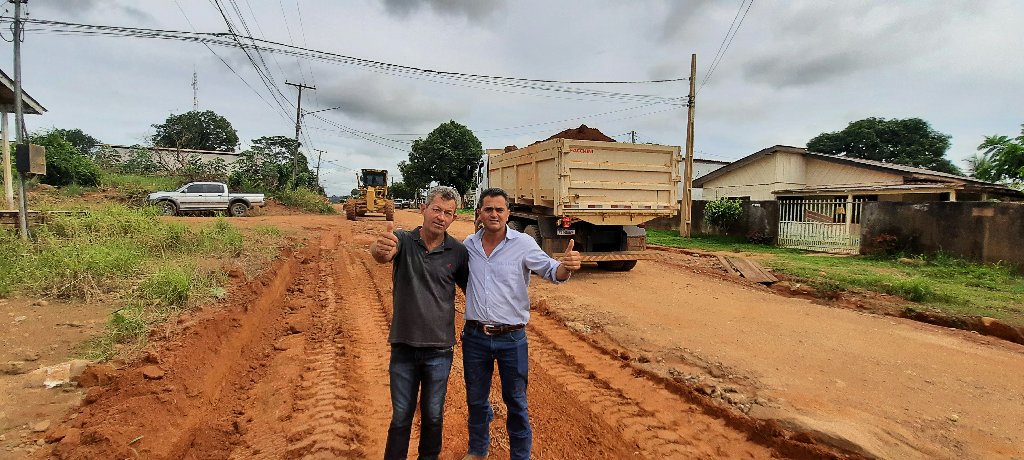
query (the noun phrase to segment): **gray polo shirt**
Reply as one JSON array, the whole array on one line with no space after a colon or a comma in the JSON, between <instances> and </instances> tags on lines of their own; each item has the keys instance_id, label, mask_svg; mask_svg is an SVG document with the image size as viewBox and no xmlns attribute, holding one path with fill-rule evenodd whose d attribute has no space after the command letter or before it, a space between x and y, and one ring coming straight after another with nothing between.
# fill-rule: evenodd
<instances>
[{"instance_id":1,"label":"gray polo shirt","mask_svg":"<svg viewBox=\"0 0 1024 460\"><path fill-rule=\"evenodd\" d=\"M464 245L446 233L442 244L428 252L417 228L411 231L394 231L399 241L397 254L393 257L393 316L388 343L399 343L419 347L452 347L455 343L455 285L465 289L468 278L468 252Z\"/></svg>"}]
</instances>

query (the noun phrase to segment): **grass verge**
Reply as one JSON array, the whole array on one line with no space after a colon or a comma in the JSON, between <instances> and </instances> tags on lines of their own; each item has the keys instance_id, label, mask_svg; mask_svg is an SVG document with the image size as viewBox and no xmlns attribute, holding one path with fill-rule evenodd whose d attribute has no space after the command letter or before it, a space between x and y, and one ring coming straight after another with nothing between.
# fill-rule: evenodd
<instances>
[{"instance_id":1,"label":"grass verge","mask_svg":"<svg viewBox=\"0 0 1024 460\"><path fill-rule=\"evenodd\" d=\"M157 219L157 210L149 207L136 209L115 205L94 210L86 214L57 215L45 224L34 227L36 241L22 242L10 228L0 229L0 295L25 294L45 297L90 300L114 298L125 299L108 321L106 333L89 345L86 354L92 358L109 358L122 346L143 345L151 327L171 315L214 297L223 296L226 278L221 267L249 258L267 260L273 257L284 240L280 231L272 227L264 226L245 235L222 217L206 223L188 223Z\"/></svg>"},{"instance_id":2,"label":"grass verge","mask_svg":"<svg viewBox=\"0 0 1024 460\"><path fill-rule=\"evenodd\" d=\"M871 256L835 256L747 243L741 239L718 237L681 238L675 231L648 230L648 242L675 247L754 254L763 263L778 272L813 286L824 296L843 291L866 290L898 296L909 301L920 303L953 316L985 316L995 318L1016 326L1024 326L1024 276L1010 266L977 264L943 254L928 257L900 258L887 258Z\"/></svg>"}]
</instances>

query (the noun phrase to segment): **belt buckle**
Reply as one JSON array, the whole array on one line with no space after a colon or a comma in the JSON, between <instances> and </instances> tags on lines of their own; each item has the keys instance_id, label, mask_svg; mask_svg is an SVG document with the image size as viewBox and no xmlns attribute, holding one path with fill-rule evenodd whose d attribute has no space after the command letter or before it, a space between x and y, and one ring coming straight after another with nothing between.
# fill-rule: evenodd
<instances>
[{"instance_id":1,"label":"belt buckle","mask_svg":"<svg viewBox=\"0 0 1024 460\"><path fill-rule=\"evenodd\" d=\"M500 329L498 328L500 327L487 324L482 324L482 331L485 335L490 336L496 335L490 331L493 329Z\"/></svg>"}]
</instances>

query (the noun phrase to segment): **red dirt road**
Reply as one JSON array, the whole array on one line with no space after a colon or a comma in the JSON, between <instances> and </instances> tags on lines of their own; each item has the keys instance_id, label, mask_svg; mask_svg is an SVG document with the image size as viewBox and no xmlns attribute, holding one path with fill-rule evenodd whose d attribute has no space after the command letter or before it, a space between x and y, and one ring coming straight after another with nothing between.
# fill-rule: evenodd
<instances>
[{"instance_id":1,"label":"red dirt road","mask_svg":"<svg viewBox=\"0 0 1024 460\"><path fill-rule=\"evenodd\" d=\"M663 261L642 262L630 273L610 273L585 268L564 285L554 286L535 279L531 288L535 306L528 330L531 348L530 398L537 458L817 458L824 457L943 458L1023 458L1024 433L1024 347L927 325L821 306L695 272L684 255L669 255ZM381 221L348 222L337 216L267 216L241 220L295 229L309 235L261 277L236 285L223 305L207 308L184 320L183 332L168 341L154 343L146 362L120 371L110 386L92 388L80 412L51 431L51 438L64 437L37 456L73 459L112 458L381 458L390 413L386 338L391 305L391 267L374 263L365 249L384 225ZM466 442L461 357L457 354L449 386L443 458L461 458ZM507 457L502 404L496 390L493 458ZM420 219L416 213L398 212L397 222L411 229ZM451 232L460 238L472 229L470 222L455 222Z\"/></svg>"}]
</instances>

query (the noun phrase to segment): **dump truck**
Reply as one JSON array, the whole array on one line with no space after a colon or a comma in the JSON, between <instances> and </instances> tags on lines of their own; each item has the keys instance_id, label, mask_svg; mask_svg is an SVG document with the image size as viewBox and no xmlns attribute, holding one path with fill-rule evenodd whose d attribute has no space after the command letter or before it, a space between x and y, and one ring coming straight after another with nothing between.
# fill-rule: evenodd
<instances>
[{"instance_id":1,"label":"dump truck","mask_svg":"<svg viewBox=\"0 0 1024 460\"><path fill-rule=\"evenodd\" d=\"M388 182L388 170L372 169L363 169L357 174L358 194L348 199L343 206L347 220L354 220L358 217L371 216L371 215L384 216L387 221L393 221L395 205L393 200L389 197Z\"/></svg>"},{"instance_id":2,"label":"dump truck","mask_svg":"<svg viewBox=\"0 0 1024 460\"><path fill-rule=\"evenodd\" d=\"M569 240L575 239L574 249L580 252L584 261L596 262L600 268L612 271L629 271L641 260L652 258L646 247L646 231L642 226L653 218L677 215L679 204L677 188L679 181L680 146L671 146L553 138L519 149L488 149L478 169L477 192L489 187L499 187L508 192L510 213L508 226L534 237L542 249L553 257L564 252Z\"/></svg>"}]
</instances>

